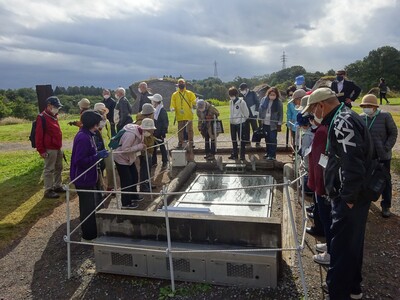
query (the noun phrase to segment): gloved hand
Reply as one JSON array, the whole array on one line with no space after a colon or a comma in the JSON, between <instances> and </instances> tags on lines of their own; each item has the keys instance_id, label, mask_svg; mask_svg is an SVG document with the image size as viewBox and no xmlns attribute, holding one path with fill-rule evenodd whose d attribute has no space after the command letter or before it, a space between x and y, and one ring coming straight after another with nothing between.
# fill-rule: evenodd
<instances>
[{"instance_id":1,"label":"gloved hand","mask_svg":"<svg viewBox=\"0 0 400 300\"><path fill-rule=\"evenodd\" d=\"M100 158L104 158L108 157L109 154L107 150L104 149L104 150L99 151L96 155L98 159Z\"/></svg>"},{"instance_id":2,"label":"gloved hand","mask_svg":"<svg viewBox=\"0 0 400 300\"><path fill-rule=\"evenodd\" d=\"M72 121L67 123L69 124L67 125L73 126L77 126L77 121Z\"/></svg>"}]
</instances>

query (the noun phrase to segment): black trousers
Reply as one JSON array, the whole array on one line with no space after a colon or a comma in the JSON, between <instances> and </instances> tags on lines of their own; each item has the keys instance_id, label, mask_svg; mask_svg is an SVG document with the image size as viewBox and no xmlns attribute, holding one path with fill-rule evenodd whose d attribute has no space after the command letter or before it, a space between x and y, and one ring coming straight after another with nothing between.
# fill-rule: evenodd
<instances>
[{"instance_id":1,"label":"black trousers","mask_svg":"<svg viewBox=\"0 0 400 300\"><path fill-rule=\"evenodd\" d=\"M78 192L79 202L80 221L82 222L96 207L96 194L91 192ZM81 226L82 234L82 238L87 240L91 240L97 238L97 228L95 214L94 212ZM96 187L77 187L77 189L96 190Z\"/></svg>"},{"instance_id":2,"label":"black trousers","mask_svg":"<svg viewBox=\"0 0 400 300\"><path fill-rule=\"evenodd\" d=\"M330 261L330 267L327 274L327 282L329 290L329 295L331 300L337 300L350 299L350 293L361 293L362 274L361 276L363 258L364 238L367 219L369 208L371 203L362 199L358 199L359 201L350 209L343 200L338 197L332 201L332 215Z\"/></svg>"},{"instance_id":3,"label":"black trousers","mask_svg":"<svg viewBox=\"0 0 400 300\"><path fill-rule=\"evenodd\" d=\"M380 92L380 105L382 105L382 99L385 99L387 104L388 103L389 103L388 99L386 97L386 92L384 93Z\"/></svg>"},{"instance_id":4,"label":"black trousers","mask_svg":"<svg viewBox=\"0 0 400 300\"><path fill-rule=\"evenodd\" d=\"M136 184L138 183L138 175L135 163L131 165L123 165L116 163L115 163L120 178L120 182L122 191L129 192L137 192L137 189ZM137 200L139 196L136 194L122 194L121 199L122 206L130 205L132 200ZM129 186L131 186L129 188L125 188Z\"/></svg>"},{"instance_id":5,"label":"black trousers","mask_svg":"<svg viewBox=\"0 0 400 300\"><path fill-rule=\"evenodd\" d=\"M214 155L216 154L216 150L215 139L211 139L208 132L206 132L205 135L205 151L206 155L210 154Z\"/></svg>"},{"instance_id":6,"label":"black trousers","mask_svg":"<svg viewBox=\"0 0 400 300\"><path fill-rule=\"evenodd\" d=\"M250 144L251 143L250 134L250 127L251 127L253 134L259 128L257 120L255 118L253 119L247 119L246 121L246 125L244 129L244 136L243 140L246 141L246 144Z\"/></svg>"},{"instance_id":7,"label":"black trousers","mask_svg":"<svg viewBox=\"0 0 400 300\"><path fill-rule=\"evenodd\" d=\"M168 160L168 155L165 144L163 144L164 142L164 138L162 137L156 137L161 141L156 141L156 145L159 145L160 150L162 158L162 162L167 164ZM157 148L159 147L154 147L154 149L152 157L152 164L157 164Z\"/></svg>"},{"instance_id":8,"label":"black trousers","mask_svg":"<svg viewBox=\"0 0 400 300\"><path fill-rule=\"evenodd\" d=\"M115 123L111 123L110 121L111 135L112 137L116 135L116 128Z\"/></svg>"},{"instance_id":9,"label":"black trousers","mask_svg":"<svg viewBox=\"0 0 400 300\"><path fill-rule=\"evenodd\" d=\"M238 155L238 141L240 138L241 142L240 149L240 154L241 158L245 158L245 144L246 146L245 137L245 133L247 129L247 124L248 123L244 122L241 124L230 124L230 130L233 149L232 155L235 157L239 156Z\"/></svg>"}]
</instances>

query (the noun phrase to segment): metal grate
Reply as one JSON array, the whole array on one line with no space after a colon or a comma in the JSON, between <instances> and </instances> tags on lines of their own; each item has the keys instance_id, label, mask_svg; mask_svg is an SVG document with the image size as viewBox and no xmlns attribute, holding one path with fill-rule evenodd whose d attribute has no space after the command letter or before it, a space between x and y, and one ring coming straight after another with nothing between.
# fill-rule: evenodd
<instances>
[{"instance_id":1,"label":"metal grate","mask_svg":"<svg viewBox=\"0 0 400 300\"><path fill-rule=\"evenodd\" d=\"M190 272L190 261L186 259L174 259L173 257L173 267L175 271L186 272ZM169 259L167 258L166 257L167 270L169 271L170 269Z\"/></svg>"},{"instance_id":2,"label":"metal grate","mask_svg":"<svg viewBox=\"0 0 400 300\"><path fill-rule=\"evenodd\" d=\"M253 278L253 265L251 264L239 264L227 263L227 276L230 277L252 278Z\"/></svg>"},{"instance_id":3,"label":"metal grate","mask_svg":"<svg viewBox=\"0 0 400 300\"><path fill-rule=\"evenodd\" d=\"M111 259L112 265L131 266L133 266L133 258L131 254L122 254L114 252L111 252Z\"/></svg>"}]
</instances>

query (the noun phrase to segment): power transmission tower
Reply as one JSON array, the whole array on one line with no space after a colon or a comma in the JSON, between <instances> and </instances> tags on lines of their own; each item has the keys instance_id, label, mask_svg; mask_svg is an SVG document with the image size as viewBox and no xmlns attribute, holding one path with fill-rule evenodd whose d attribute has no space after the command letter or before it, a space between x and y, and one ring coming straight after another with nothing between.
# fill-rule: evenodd
<instances>
[{"instance_id":1,"label":"power transmission tower","mask_svg":"<svg viewBox=\"0 0 400 300\"><path fill-rule=\"evenodd\" d=\"M214 77L217 78L218 78L218 76L217 63L218 62L214 61Z\"/></svg>"},{"instance_id":2,"label":"power transmission tower","mask_svg":"<svg viewBox=\"0 0 400 300\"><path fill-rule=\"evenodd\" d=\"M283 51L283 55L281 56L282 68L282 69L286 69L287 55L286 56L285 51Z\"/></svg>"}]
</instances>

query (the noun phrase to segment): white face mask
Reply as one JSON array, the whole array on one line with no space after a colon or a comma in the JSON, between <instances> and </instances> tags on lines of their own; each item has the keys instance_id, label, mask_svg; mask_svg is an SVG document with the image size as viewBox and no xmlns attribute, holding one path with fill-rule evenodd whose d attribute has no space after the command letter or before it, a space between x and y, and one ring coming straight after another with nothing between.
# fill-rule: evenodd
<instances>
[{"instance_id":1,"label":"white face mask","mask_svg":"<svg viewBox=\"0 0 400 300\"><path fill-rule=\"evenodd\" d=\"M148 131L144 131L143 135L146 137L150 137L152 134Z\"/></svg>"},{"instance_id":2,"label":"white face mask","mask_svg":"<svg viewBox=\"0 0 400 300\"><path fill-rule=\"evenodd\" d=\"M140 88L138 88L138 92L141 93L142 93Z\"/></svg>"},{"instance_id":3,"label":"white face mask","mask_svg":"<svg viewBox=\"0 0 400 300\"><path fill-rule=\"evenodd\" d=\"M106 122L107 121L102 120L101 122L100 120L99 127L101 129L105 126Z\"/></svg>"},{"instance_id":4,"label":"white face mask","mask_svg":"<svg viewBox=\"0 0 400 300\"><path fill-rule=\"evenodd\" d=\"M51 113L54 115L55 115L59 112L59 108L54 107L51 109Z\"/></svg>"},{"instance_id":5,"label":"white face mask","mask_svg":"<svg viewBox=\"0 0 400 300\"><path fill-rule=\"evenodd\" d=\"M241 90L241 92L244 96L247 95L248 91L248 89L244 89L246 90Z\"/></svg>"},{"instance_id":6,"label":"white face mask","mask_svg":"<svg viewBox=\"0 0 400 300\"><path fill-rule=\"evenodd\" d=\"M314 115L313 113L314 116L314 121L318 123L319 124L321 124L324 117L324 107L322 110L322 114L320 118L317 117L314 111Z\"/></svg>"},{"instance_id":7,"label":"white face mask","mask_svg":"<svg viewBox=\"0 0 400 300\"><path fill-rule=\"evenodd\" d=\"M236 97L234 96L230 96L230 98L232 101L236 99Z\"/></svg>"},{"instance_id":8,"label":"white face mask","mask_svg":"<svg viewBox=\"0 0 400 300\"><path fill-rule=\"evenodd\" d=\"M296 85L296 89L302 89L303 87L303 85Z\"/></svg>"},{"instance_id":9,"label":"white face mask","mask_svg":"<svg viewBox=\"0 0 400 300\"><path fill-rule=\"evenodd\" d=\"M374 113L374 109L372 108L363 108L363 112L368 115L373 115Z\"/></svg>"},{"instance_id":10,"label":"white face mask","mask_svg":"<svg viewBox=\"0 0 400 300\"><path fill-rule=\"evenodd\" d=\"M103 98L107 100L108 99L110 98L110 95L106 94L108 95L104 95Z\"/></svg>"}]
</instances>

